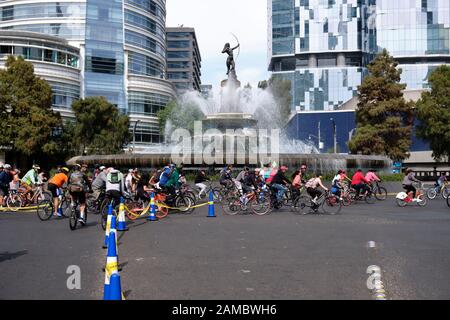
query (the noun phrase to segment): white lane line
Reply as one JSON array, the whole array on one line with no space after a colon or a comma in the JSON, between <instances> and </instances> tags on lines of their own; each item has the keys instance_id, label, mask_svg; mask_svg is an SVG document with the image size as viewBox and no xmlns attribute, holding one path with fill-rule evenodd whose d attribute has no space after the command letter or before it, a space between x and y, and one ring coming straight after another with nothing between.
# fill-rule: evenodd
<instances>
[{"instance_id":1,"label":"white lane line","mask_svg":"<svg viewBox=\"0 0 450 320\"><path fill-rule=\"evenodd\" d=\"M370 274L366 284L368 289L372 291L375 300L387 300L387 297L383 281L382 280L382 272L380 267L376 265L372 265L367 268L366 274ZM369 241L366 246L370 249L376 249L376 241Z\"/></svg>"}]
</instances>

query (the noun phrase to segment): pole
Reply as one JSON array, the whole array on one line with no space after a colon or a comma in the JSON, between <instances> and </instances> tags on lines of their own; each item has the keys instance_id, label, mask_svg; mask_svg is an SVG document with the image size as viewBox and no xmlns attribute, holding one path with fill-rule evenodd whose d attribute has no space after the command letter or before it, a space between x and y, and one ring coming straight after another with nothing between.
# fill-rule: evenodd
<instances>
[{"instance_id":1,"label":"pole","mask_svg":"<svg viewBox=\"0 0 450 320\"><path fill-rule=\"evenodd\" d=\"M318 149L320 154L321 135L321 132L320 127L321 129L321 124L319 120L318 125Z\"/></svg>"},{"instance_id":2,"label":"pole","mask_svg":"<svg viewBox=\"0 0 450 320\"><path fill-rule=\"evenodd\" d=\"M335 121L333 121L334 127L334 153L337 154L337 129Z\"/></svg>"}]
</instances>

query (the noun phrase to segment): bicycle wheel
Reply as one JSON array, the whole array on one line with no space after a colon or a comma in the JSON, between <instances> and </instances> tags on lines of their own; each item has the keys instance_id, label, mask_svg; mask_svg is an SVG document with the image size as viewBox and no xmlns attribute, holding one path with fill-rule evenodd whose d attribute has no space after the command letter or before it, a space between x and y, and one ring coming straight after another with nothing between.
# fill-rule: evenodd
<instances>
[{"instance_id":1,"label":"bicycle wheel","mask_svg":"<svg viewBox=\"0 0 450 320\"><path fill-rule=\"evenodd\" d=\"M396 199L396 204L400 207L405 207L407 206L407 202L401 199L397 198Z\"/></svg>"},{"instance_id":2,"label":"bicycle wheel","mask_svg":"<svg viewBox=\"0 0 450 320\"><path fill-rule=\"evenodd\" d=\"M322 206L322 209L325 214L334 215L339 214L342 208L342 202L337 196L333 195L329 195L327 196L326 196L324 201L321 206Z\"/></svg>"},{"instance_id":3,"label":"bicycle wheel","mask_svg":"<svg viewBox=\"0 0 450 320\"><path fill-rule=\"evenodd\" d=\"M180 212L186 214L190 214L193 212L194 208L191 207L195 205L195 202L191 197L184 195L176 198L175 205L175 206L179 211Z\"/></svg>"},{"instance_id":4,"label":"bicycle wheel","mask_svg":"<svg viewBox=\"0 0 450 320\"><path fill-rule=\"evenodd\" d=\"M41 221L45 221L49 220L52 217L54 212L53 203L52 201L42 200L37 206L37 213L38 217Z\"/></svg>"},{"instance_id":5,"label":"bicycle wheel","mask_svg":"<svg viewBox=\"0 0 450 320\"><path fill-rule=\"evenodd\" d=\"M78 216L77 212L78 212L77 208L72 208L74 209L70 210L69 223L70 230L74 231L76 229L78 222Z\"/></svg>"},{"instance_id":6,"label":"bicycle wheel","mask_svg":"<svg viewBox=\"0 0 450 320\"><path fill-rule=\"evenodd\" d=\"M269 213L271 209L271 204L270 197L261 196L257 196L252 202L251 200L251 209L254 214L261 216L265 215Z\"/></svg>"},{"instance_id":7,"label":"bicycle wheel","mask_svg":"<svg viewBox=\"0 0 450 320\"><path fill-rule=\"evenodd\" d=\"M446 200L447 206L450 207L450 198L449 196Z\"/></svg>"},{"instance_id":8,"label":"bicycle wheel","mask_svg":"<svg viewBox=\"0 0 450 320\"><path fill-rule=\"evenodd\" d=\"M427 196L429 200L433 200L437 197L437 193L435 188L434 187L427 189Z\"/></svg>"},{"instance_id":9,"label":"bicycle wheel","mask_svg":"<svg viewBox=\"0 0 450 320\"><path fill-rule=\"evenodd\" d=\"M101 219L101 225L103 230L105 231L106 229L108 213L108 205L105 205L102 209L100 217Z\"/></svg>"},{"instance_id":10,"label":"bicycle wheel","mask_svg":"<svg viewBox=\"0 0 450 320\"><path fill-rule=\"evenodd\" d=\"M347 194L342 197L343 201L342 199L342 205L345 206L350 206L352 204L352 200L350 195L348 194Z\"/></svg>"},{"instance_id":11,"label":"bicycle wheel","mask_svg":"<svg viewBox=\"0 0 450 320\"><path fill-rule=\"evenodd\" d=\"M374 193L377 200L381 201L385 201L387 198L387 189L383 187L379 187L375 190L376 192Z\"/></svg>"},{"instance_id":12,"label":"bicycle wheel","mask_svg":"<svg viewBox=\"0 0 450 320\"><path fill-rule=\"evenodd\" d=\"M364 196L365 202L368 204L375 204L376 200L377 200L372 192L368 192L367 195Z\"/></svg>"},{"instance_id":13,"label":"bicycle wheel","mask_svg":"<svg viewBox=\"0 0 450 320\"><path fill-rule=\"evenodd\" d=\"M225 199L224 199L222 203L222 207L223 211L224 212L228 215L237 215L241 210L241 206L240 199L237 197L229 197Z\"/></svg>"},{"instance_id":14,"label":"bicycle wheel","mask_svg":"<svg viewBox=\"0 0 450 320\"><path fill-rule=\"evenodd\" d=\"M22 201L21 197L17 194L9 194L6 200L6 204L9 210L15 212L16 210L17 212L19 208L22 207Z\"/></svg>"},{"instance_id":15,"label":"bicycle wheel","mask_svg":"<svg viewBox=\"0 0 450 320\"><path fill-rule=\"evenodd\" d=\"M61 205L62 213L64 217L69 218L70 216L70 200L64 197L62 200Z\"/></svg>"},{"instance_id":16,"label":"bicycle wheel","mask_svg":"<svg viewBox=\"0 0 450 320\"><path fill-rule=\"evenodd\" d=\"M133 201L135 202L131 202L126 205L125 213L129 220L135 220L140 217L145 207L143 203L139 201Z\"/></svg>"},{"instance_id":17,"label":"bicycle wheel","mask_svg":"<svg viewBox=\"0 0 450 320\"><path fill-rule=\"evenodd\" d=\"M158 219L162 219L166 217L167 217L168 213L169 213L169 209L164 207L162 207L166 205L165 203L161 203L161 205L157 205L156 212L156 216Z\"/></svg>"},{"instance_id":18,"label":"bicycle wheel","mask_svg":"<svg viewBox=\"0 0 450 320\"><path fill-rule=\"evenodd\" d=\"M443 190L442 188L442 195L444 199L448 199L448 198L450 195L450 189L446 187L445 186Z\"/></svg>"},{"instance_id":19,"label":"bicycle wheel","mask_svg":"<svg viewBox=\"0 0 450 320\"><path fill-rule=\"evenodd\" d=\"M299 196L295 201L293 207L293 211L298 214L305 215L309 213L310 213L312 206L312 201L311 197L307 196Z\"/></svg>"},{"instance_id":20,"label":"bicycle wheel","mask_svg":"<svg viewBox=\"0 0 450 320\"><path fill-rule=\"evenodd\" d=\"M418 206L423 207L425 207L427 205L427 201L428 203L426 196L422 194L417 197L418 200L421 200L417 202Z\"/></svg>"}]
</instances>

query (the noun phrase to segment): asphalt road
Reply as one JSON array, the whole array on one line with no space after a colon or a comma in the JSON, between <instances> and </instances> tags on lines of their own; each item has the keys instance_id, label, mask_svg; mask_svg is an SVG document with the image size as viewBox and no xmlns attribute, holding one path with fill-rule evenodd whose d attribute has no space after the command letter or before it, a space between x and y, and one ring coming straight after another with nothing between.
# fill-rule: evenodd
<instances>
[{"instance_id":1,"label":"asphalt road","mask_svg":"<svg viewBox=\"0 0 450 320\"><path fill-rule=\"evenodd\" d=\"M427 208L414 207L398 208L390 197L385 203L379 202L372 206L363 204L344 209L339 216L312 215L299 216L285 210L261 217L251 215L225 216L216 206L217 218L207 218L207 208L198 209L192 216L172 215L158 222L137 221L129 225L131 230L119 236L119 259L123 269L121 273L122 287L127 299L276 299L373 299L372 293L366 286L369 275L365 273L369 265L380 266L388 299L450 299L450 210L441 199L431 202ZM107 253L101 249L104 235L92 220L88 227L71 233L67 220L40 222L35 215L28 213L0 213L0 299L102 299L104 275L101 270ZM81 270L81 290L69 290L66 285L67 277L66 270L69 265L78 265ZM368 241L375 241L376 248L368 248Z\"/></svg>"}]
</instances>

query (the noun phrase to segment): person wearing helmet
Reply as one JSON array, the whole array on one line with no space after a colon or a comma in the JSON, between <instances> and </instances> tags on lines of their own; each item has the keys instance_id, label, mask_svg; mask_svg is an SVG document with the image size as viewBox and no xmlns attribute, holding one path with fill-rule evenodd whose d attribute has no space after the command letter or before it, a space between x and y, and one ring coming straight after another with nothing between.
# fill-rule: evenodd
<instances>
[{"instance_id":1,"label":"person wearing helmet","mask_svg":"<svg viewBox=\"0 0 450 320\"><path fill-rule=\"evenodd\" d=\"M282 202L285 192L288 190L286 186L291 184L290 180L285 175L288 170L288 167L284 166L282 166L273 177L271 180L271 187L277 191L276 197L278 202Z\"/></svg>"},{"instance_id":2,"label":"person wearing helmet","mask_svg":"<svg viewBox=\"0 0 450 320\"><path fill-rule=\"evenodd\" d=\"M78 164L73 167L73 172L70 174L68 182L68 189L70 193L72 199L71 206L74 206L75 201L78 201L80 208L80 215L79 222L83 225L85 225L87 220L86 213L86 193L91 187L90 182L86 174L88 167L87 165L80 165Z\"/></svg>"},{"instance_id":3,"label":"person wearing helmet","mask_svg":"<svg viewBox=\"0 0 450 320\"><path fill-rule=\"evenodd\" d=\"M3 198L8 195L10 182L12 181L11 169L12 169L10 165L6 164L4 165L3 166L3 171L0 172L0 206L3 206Z\"/></svg>"},{"instance_id":4,"label":"person wearing helmet","mask_svg":"<svg viewBox=\"0 0 450 320\"><path fill-rule=\"evenodd\" d=\"M68 179L69 169L66 167L62 167L59 173L55 174L49 181L47 189L52 193L53 201L53 207L55 216L59 217L63 217L62 216L58 211L59 203L59 192L63 192L60 189L65 185L68 183Z\"/></svg>"},{"instance_id":5,"label":"person wearing helmet","mask_svg":"<svg viewBox=\"0 0 450 320\"><path fill-rule=\"evenodd\" d=\"M38 172L40 169L39 165L36 164L32 166L32 167L24 176L21 181L21 186L25 189L24 196L30 198L32 197L32 186L38 184L39 180Z\"/></svg>"}]
</instances>

